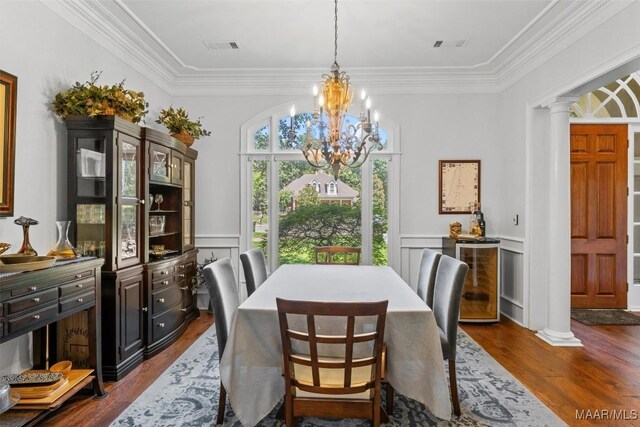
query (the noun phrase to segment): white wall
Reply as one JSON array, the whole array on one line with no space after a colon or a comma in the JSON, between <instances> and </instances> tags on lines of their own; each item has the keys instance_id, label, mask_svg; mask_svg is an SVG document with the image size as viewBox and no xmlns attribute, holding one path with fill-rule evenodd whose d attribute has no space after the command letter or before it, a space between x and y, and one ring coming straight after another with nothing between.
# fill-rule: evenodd
<instances>
[{"instance_id":1,"label":"white wall","mask_svg":"<svg viewBox=\"0 0 640 427\"><path fill-rule=\"evenodd\" d=\"M126 76L126 87L144 92L151 106L149 117L156 117L160 108L170 105L169 96L127 65L93 42L41 3L33 1L3 1L0 7L0 23L2 46L0 53L0 68L18 77L18 94L17 107L14 218L0 218L0 241L12 244L10 252L19 249L22 242L22 229L12 223L16 216L25 216L37 219L40 223L30 229L30 239L33 246L40 254L45 254L57 240L55 221L66 217L66 133L63 123L55 118L49 108L50 102L56 93L78 81L86 81L93 70L104 70L100 82L107 84L119 83ZM0 345L0 374L19 371L29 367L28 335Z\"/></svg>"},{"instance_id":2,"label":"white wall","mask_svg":"<svg viewBox=\"0 0 640 427\"><path fill-rule=\"evenodd\" d=\"M532 110L545 98L562 95L619 66L636 58L640 42L638 27L640 20L640 2L636 1L621 12L592 30L572 45L514 84L500 94L499 129L500 145L504 161L502 181L504 194L503 209L499 222L502 234L522 235L528 225L527 242L529 248L523 271L523 300L531 309L522 321L532 329L541 329L546 326L547 315L548 273L548 258L553 255L554 249L550 242L548 230L549 214L547 210L547 196L549 169L549 141L548 112L544 110ZM521 225L517 227L510 226L511 212L520 212ZM530 169L529 182L525 182L526 169ZM529 197L529 213L525 212L525 204Z\"/></svg>"}]
</instances>

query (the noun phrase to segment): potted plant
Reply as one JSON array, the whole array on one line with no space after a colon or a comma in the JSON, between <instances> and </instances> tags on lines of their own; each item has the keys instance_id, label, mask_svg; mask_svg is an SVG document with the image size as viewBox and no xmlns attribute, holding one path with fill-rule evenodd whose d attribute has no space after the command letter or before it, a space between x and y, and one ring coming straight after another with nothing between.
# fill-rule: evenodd
<instances>
[{"instance_id":1,"label":"potted plant","mask_svg":"<svg viewBox=\"0 0 640 427\"><path fill-rule=\"evenodd\" d=\"M194 121L189 118L188 114L184 108L180 107L175 109L171 106L167 109L161 110L159 117L156 121L156 123L163 124L169 131L172 136L189 146L197 139L201 137L210 135L211 133L203 128L200 119L201 117Z\"/></svg>"},{"instance_id":2,"label":"potted plant","mask_svg":"<svg viewBox=\"0 0 640 427\"><path fill-rule=\"evenodd\" d=\"M102 72L93 71L89 81L82 83L76 82L74 86L58 93L52 103L55 113L63 119L70 115L87 115L91 117L102 115L116 115L137 124L147 112L148 103L144 99L144 93L124 88L124 81L116 85L98 85L97 82Z\"/></svg>"}]
</instances>

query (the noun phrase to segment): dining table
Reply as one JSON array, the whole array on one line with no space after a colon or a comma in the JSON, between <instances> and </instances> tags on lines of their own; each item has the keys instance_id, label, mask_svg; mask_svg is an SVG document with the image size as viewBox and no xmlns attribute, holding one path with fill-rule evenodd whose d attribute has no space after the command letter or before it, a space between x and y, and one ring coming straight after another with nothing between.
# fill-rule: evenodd
<instances>
[{"instance_id":1,"label":"dining table","mask_svg":"<svg viewBox=\"0 0 640 427\"><path fill-rule=\"evenodd\" d=\"M239 421L245 426L254 426L271 411L284 395L284 378L282 374L282 347L276 303L276 298L310 301L340 301L359 302L388 300L384 338L387 348L387 380L398 393L422 403L434 416L444 420L450 420L451 410L447 377L445 371L438 329L433 312L406 282L390 267L355 265L308 265L293 264L281 266L248 298L239 306L232 322L229 336L220 364L221 380L228 394L231 406Z\"/></svg>"}]
</instances>

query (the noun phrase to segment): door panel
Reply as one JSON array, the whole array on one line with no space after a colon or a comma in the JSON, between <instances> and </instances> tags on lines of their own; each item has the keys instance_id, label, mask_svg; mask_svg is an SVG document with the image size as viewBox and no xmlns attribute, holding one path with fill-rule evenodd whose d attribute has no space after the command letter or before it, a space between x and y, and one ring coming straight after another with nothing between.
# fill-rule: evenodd
<instances>
[{"instance_id":1,"label":"door panel","mask_svg":"<svg viewBox=\"0 0 640 427\"><path fill-rule=\"evenodd\" d=\"M626 308L627 294L626 286L627 194L627 125L589 125L573 124L571 128L570 148L571 152L571 197L572 273L572 308Z\"/></svg>"},{"instance_id":2,"label":"door panel","mask_svg":"<svg viewBox=\"0 0 640 427\"><path fill-rule=\"evenodd\" d=\"M142 274L134 277L123 280L120 284L120 293L121 299L120 304L121 312L121 337L122 361L143 347L144 339L143 332L143 314L142 310L143 304L143 281Z\"/></svg>"}]
</instances>

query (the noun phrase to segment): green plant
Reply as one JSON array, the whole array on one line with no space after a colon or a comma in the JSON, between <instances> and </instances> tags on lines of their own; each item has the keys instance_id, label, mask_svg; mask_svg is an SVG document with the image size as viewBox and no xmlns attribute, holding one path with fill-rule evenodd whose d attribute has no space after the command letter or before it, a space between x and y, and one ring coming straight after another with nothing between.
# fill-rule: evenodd
<instances>
[{"instance_id":1,"label":"green plant","mask_svg":"<svg viewBox=\"0 0 640 427\"><path fill-rule=\"evenodd\" d=\"M100 115L117 115L138 124L147 112L148 103L144 99L144 93L131 90L124 88L125 80L116 85L100 85L96 84L102 73L97 71L92 71L90 80L84 83L77 82L69 89L59 92L52 103L55 113L63 119L69 115L86 115L93 117Z\"/></svg>"},{"instance_id":2,"label":"green plant","mask_svg":"<svg viewBox=\"0 0 640 427\"><path fill-rule=\"evenodd\" d=\"M201 117L194 121L189 118L188 114L184 108L180 107L175 109L171 106L167 109L161 110L159 117L156 121L156 123L163 124L169 131L172 135L181 133L182 131L186 132L197 139L201 136L207 136L212 133L202 128L202 124L200 121Z\"/></svg>"}]
</instances>

